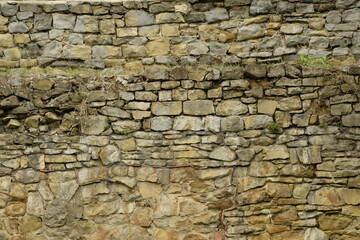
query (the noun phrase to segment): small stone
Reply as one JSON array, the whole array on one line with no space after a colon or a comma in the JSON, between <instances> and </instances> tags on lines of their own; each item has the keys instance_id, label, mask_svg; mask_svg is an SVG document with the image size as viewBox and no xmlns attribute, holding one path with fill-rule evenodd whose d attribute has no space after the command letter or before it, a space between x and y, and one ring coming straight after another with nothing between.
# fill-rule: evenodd
<instances>
[{"instance_id":1,"label":"small stone","mask_svg":"<svg viewBox=\"0 0 360 240\"><path fill-rule=\"evenodd\" d=\"M236 156L236 155L229 147L223 146L224 147L220 147L216 148L210 153L209 158L224 161L231 161L235 160Z\"/></svg>"}]
</instances>

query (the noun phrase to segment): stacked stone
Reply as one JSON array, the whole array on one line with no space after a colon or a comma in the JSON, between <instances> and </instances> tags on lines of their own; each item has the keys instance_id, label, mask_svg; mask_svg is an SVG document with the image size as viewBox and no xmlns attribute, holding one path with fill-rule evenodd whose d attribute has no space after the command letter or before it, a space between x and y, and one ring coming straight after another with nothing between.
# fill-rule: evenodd
<instances>
[{"instance_id":1,"label":"stacked stone","mask_svg":"<svg viewBox=\"0 0 360 240\"><path fill-rule=\"evenodd\" d=\"M155 1L93 2L86 3L82 2L42 3L35 4L23 2L1 2L0 16L0 67L5 68L42 66L69 67L85 67L100 68L116 66L123 66L127 74L143 72L145 66L155 64L173 65L180 64L210 64L265 62L275 62L283 60L296 60L300 54L314 58L331 56L350 63L359 62L360 50L360 38L359 27L360 17L359 2L355 0L310 1L306 0L282 1L259 0L253 1L247 0L205 1L191 1L161 2Z\"/></svg>"},{"instance_id":2,"label":"stacked stone","mask_svg":"<svg viewBox=\"0 0 360 240\"><path fill-rule=\"evenodd\" d=\"M178 67L171 68L155 67L144 76L91 77L77 76L71 77L42 75L30 77L9 76L1 79L0 102L1 125L0 131L0 239L123 239L214 239L226 235L226 239L359 239L360 193L359 161L360 141L359 67L350 67L346 73L335 70L304 68L294 65L271 65L251 65L212 70Z\"/></svg>"}]
</instances>

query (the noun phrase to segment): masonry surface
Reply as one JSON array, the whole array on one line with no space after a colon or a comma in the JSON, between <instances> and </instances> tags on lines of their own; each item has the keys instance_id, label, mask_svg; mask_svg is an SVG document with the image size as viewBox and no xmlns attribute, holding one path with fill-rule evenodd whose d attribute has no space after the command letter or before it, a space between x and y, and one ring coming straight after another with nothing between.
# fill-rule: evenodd
<instances>
[{"instance_id":1,"label":"masonry surface","mask_svg":"<svg viewBox=\"0 0 360 240\"><path fill-rule=\"evenodd\" d=\"M0 76L0 240L212 240L360 240L360 85L359 48L360 4L357 0L314 1L226 0L225 1L69 2L2 2L0 10L0 68L13 68L6 76ZM315 58L324 56L351 65L329 69L308 67L283 62L297 59L299 55ZM57 67L87 67L105 69L66 77ZM18 67L32 69L19 71Z\"/></svg>"}]
</instances>

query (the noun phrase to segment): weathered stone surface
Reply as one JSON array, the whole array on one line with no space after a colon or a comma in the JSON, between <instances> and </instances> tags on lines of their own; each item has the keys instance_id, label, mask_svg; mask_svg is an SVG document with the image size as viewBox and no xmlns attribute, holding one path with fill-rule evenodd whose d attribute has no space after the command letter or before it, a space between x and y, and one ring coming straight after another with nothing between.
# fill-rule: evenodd
<instances>
[{"instance_id":1,"label":"weathered stone surface","mask_svg":"<svg viewBox=\"0 0 360 240\"><path fill-rule=\"evenodd\" d=\"M266 128L269 124L273 122L273 118L269 116L265 115L252 115L254 116L249 116L243 117L244 122L245 126L245 129L253 129Z\"/></svg>"},{"instance_id":2,"label":"weathered stone surface","mask_svg":"<svg viewBox=\"0 0 360 240\"><path fill-rule=\"evenodd\" d=\"M250 10L250 14L254 15L263 14L267 14L272 12L273 10L273 5L270 0L255 0L251 2Z\"/></svg>"},{"instance_id":3,"label":"weathered stone surface","mask_svg":"<svg viewBox=\"0 0 360 240\"><path fill-rule=\"evenodd\" d=\"M226 9L224 8L215 8L205 13L206 19L206 20L208 23L212 23L221 21L229 19L228 13Z\"/></svg>"},{"instance_id":4,"label":"weathered stone surface","mask_svg":"<svg viewBox=\"0 0 360 240\"><path fill-rule=\"evenodd\" d=\"M237 115L246 113L248 110L246 105L241 102L237 100L226 100L221 102L220 102L216 108L216 114L222 116Z\"/></svg>"},{"instance_id":5,"label":"weathered stone surface","mask_svg":"<svg viewBox=\"0 0 360 240\"><path fill-rule=\"evenodd\" d=\"M237 116L230 116L223 118L221 122L221 130L224 131L233 131L235 132L240 131L244 129L244 123L241 117Z\"/></svg>"},{"instance_id":6,"label":"weathered stone surface","mask_svg":"<svg viewBox=\"0 0 360 240\"><path fill-rule=\"evenodd\" d=\"M96 167L92 168L84 168L80 169L78 178L79 182L79 184L88 184L94 182L98 182L106 179L106 169L102 167Z\"/></svg>"},{"instance_id":7,"label":"weathered stone surface","mask_svg":"<svg viewBox=\"0 0 360 240\"><path fill-rule=\"evenodd\" d=\"M27 184L30 183L34 183L39 182L40 179L39 174L38 172L32 169L23 169L25 170L20 170L15 173L15 179L20 182L23 183Z\"/></svg>"},{"instance_id":8,"label":"weathered stone surface","mask_svg":"<svg viewBox=\"0 0 360 240\"><path fill-rule=\"evenodd\" d=\"M351 218L334 215L330 215L326 216L327 215L323 215L319 217L319 221L320 229L322 230L326 230L343 229L347 227L352 221L352 219Z\"/></svg>"},{"instance_id":9,"label":"weathered stone surface","mask_svg":"<svg viewBox=\"0 0 360 240\"><path fill-rule=\"evenodd\" d=\"M81 129L83 134L90 135L98 135L102 133L103 131L107 129L109 125L107 117L103 116L88 116L80 121L81 125Z\"/></svg>"},{"instance_id":10,"label":"weathered stone surface","mask_svg":"<svg viewBox=\"0 0 360 240\"><path fill-rule=\"evenodd\" d=\"M76 22L74 27L74 31L77 32L91 33L98 32L99 30L99 25L98 21L96 17L92 16L82 15L84 16L79 16L76 18Z\"/></svg>"},{"instance_id":11,"label":"weathered stone surface","mask_svg":"<svg viewBox=\"0 0 360 240\"><path fill-rule=\"evenodd\" d=\"M108 145L101 149L99 156L103 164L106 165L112 164L121 161L119 149L116 146L112 145Z\"/></svg>"},{"instance_id":12,"label":"weathered stone surface","mask_svg":"<svg viewBox=\"0 0 360 240\"><path fill-rule=\"evenodd\" d=\"M258 113L262 114L266 114L273 115L277 106L277 101L269 100L259 100L258 103L257 108L258 106Z\"/></svg>"},{"instance_id":13,"label":"weathered stone surface","mask_svg":"<svg viewBox=\"0 0 360 240\"><path fill-rule=\"evenodd\" d=\"M141 124L142 123L133 121L127 120L125 121L118 121L111 124L112 127L115 133L118 133L126 135L132 132L139 130L141 128Z\"/></svg>"},{"instance_id":14,"label":"weathered stone surface","mask_svg":"<svg viewBox=\"0 0 360 240\"><path fill-rule=\"evenodd\" d=\"M345 126L352 127L356 127L360 126L360 114L351 114L349 115L343 116L342 119L342 124Z\"/></svg>"},{"instance_id":15,"label":"weathered stone surface","mask_svg":"<svg viewBox=\"0 0 360 240\"><path fill-rule=\"evenodd\" d=\"M215 112L213 104L214 103L210 100L195 100L191 101L185 101L183 104L183 110L184 114L193 115L205 115L212 114Z\"/></svg>"},{"instance_id":16,"label":"weathered stone surface","mask_svg":"<svg viewBox=\"0 0 360 240\"><path fill-rule=\"evenodd\" d=\"M302 106L302 104L300 98L296 96L291 97L285 98L284 98L279 101L277 107L279 109L284 111L288 111L300 109Z\"/></svg>"},{"instance_id":17,"label":"weathered stone surface","mask_svg":"<svg viewBox=\"0 0 360 240\"><path fill-rule=\"evenodd\" d=\"M154 17L153 15L141 10L131 10L125 14L125 22L126 26L131 26L129 27L135 26L139 26L152 25L154 22Z\"/></svg>"},{"instance_id":18,"label":"weathered stone surface","mask_svg":"<svg viewBox=\"0 0 360 240\"><path fill-rule=\"evenodd\" d=\"M304 164L315 164L320 163L322 162L321 155L321 148L318 146L313 146L309 147L303 148L299 148L296 150L299 160Z\"/></svg>"},{"instance_id":19,"label":"weathered stone surface","mask_svg":"<svg viewBox=\"0 0 360 240\"><path fill-rule=\"evenodd\" d=\"M175 118L173 128L175 130L189 130L198 131L204 129L204 123L202 119L198 117L184 116L180 116Z\"/></svg>"},{"instance_id":20,"label":"weathered stone surface","mask_svg":"<svg viewBox=\"0 0 360 240\"><path fill-rule=\"evenodd\" d=\"M33 232L41 228L42 226L42 222L41 218L34 216L29 215L25 215L25 216L21 218L20 223L20 232L23 234L30 233L28 232Z\"/></svg>"},{"instance_id":21,"label":"weathered stone surface","mask_svg":"<svg viewBox=\"0 0 360 240\"><path fill-rule=\"evenodd\" d=\"M286 159L290 157L288 148L284 145L275 145L273 146L272 146L267 149L266 150L265 155L263 159L264 160L284 159Z\"/></svg>"},{"instance_id":22,"label":"weathered stone surface","mask_svg":"<svg viewBox=\"0 0 360 240\"><path fill-rule=\"evenodd\" d=\"M173 121L170 117L165 117L159 116L161 117L155 117L151 119L151 129L157 131L166 131L172 129Z\"/></svg>"},{"instance_id":23,"label":"weathered stone surface","mask_svg":"<svg viewBox=\"0 0 360 240\"><path fill-rule=\"evenodd\" d=\"M255 39L266 36L265 35L265 31L264 28L262 24L254 24L252 25L244 26L238 29L237 38L238 41L241 41Z\"/></svg>"},{"instance_id":24,"label":"weathered stone surface","mask_svg":"<svg viewBox=\"0 0 360 240\"><path fill-rule=\"evenodd\" d=\"M9 32L12 33L27 33L30 29L25 23L21 22L11 22L8 27Z\"/></svg>"},{"instance_id":25,"label":"weathered stone surface","mask_svg":"<svg viewBox=\"0 0 360 240\"><path fill-rule=\"evenodd\" d=\"M333 188L325 188L327 187L319 189L315 193L315 204L321 205L332 206L339 206L344 204L344 202L341 197L339 193Z\"/></svg>"},{"instance_id":26,"label":"weathered stone surface","mask_svg":"<svg viewBox=\"0 0 360 240\"><path fill-rule=\"evenodd\" d=\"M281 33L288 34L298 34L302 33L303 30L303 26L299 24L285 24L281 26L280 31Z\"/></svg>"},{"instance_id":27,"label":"weathered stone surface","mask_svg":"<svg viewBox=\"0 0 360 240\"><path fill-rule=\"evenodd\" d=\"M224 146L222 147L215 148L210 154L209 157L210 158L223 161L231 161L235 160L236 156L236 154L229 148Z\"/></svg>"},{"instance_id":28,"label":"weathered stone surface","mask_svg":"<svg viewBox=\"0 0 360 240\"><path fill-rule=\"evenodd\" d=\"M63 57L67 59L87 59L91 57L91 47L82 45L66 45L65 47L64 45L62 56Z\"/></svg>"},{"instance_id":29,"label":"weathered stone surface","mask_svg":"<svg viewBox=\"0 0 360 240\"><path fill-rule=\"evenodd\" d=\"M53 27L57 29L73 29L75 25L76 16L71 14L60 14L56 13L54 14L53 15Z\"/></svg>"},{"instance_id":30,"label":"weathered stone surface","mask_svg":"<svg viewBox=\"0 0 360 240\"><path fill-rule=\"evenodd\" d=\"M154 102L156 103L152 103L151 108L152 113L156 115L177 115L181 113L182 111L182 103L180 102Z\"/></svg>"}]
</instances>

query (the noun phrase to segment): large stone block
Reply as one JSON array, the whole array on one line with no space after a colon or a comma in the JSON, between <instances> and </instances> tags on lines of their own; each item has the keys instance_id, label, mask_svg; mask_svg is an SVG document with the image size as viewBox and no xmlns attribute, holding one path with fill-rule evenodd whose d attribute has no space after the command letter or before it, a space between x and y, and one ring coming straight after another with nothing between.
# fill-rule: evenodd
<instances>
[{"instance_id":1,"label":"large stone block","mask_svg":"<svg viewBox=\"0 0 360 240\"><path fill-rule=\"evenodd\" d=\"M89 59L91 56L92 50L90 46L80 45L65 45L63 49L62 57L68 59Z\"/></svg>"},{"instance_id":2,"label":"large stone block","mask_svg":"<svg viewBox=\"0 0 360 240\"><path fill-rule=\"evenodd\" d=\"M90 135L97 135L101 134L104 130L108 128L109 125L107 117L99 115L97 116L89 116L85 117L80 121L81 125L81 129L83 134Z\"/></svg>"},{"instance_id":3,"label":"large stone block","mask_svg":"<svg viewBox=\"0 0 360 240\"><path fill-rule=\"evenodd\" d=\"M212 23L221 21L228 20L229 19L229 15L226 9L224 8L215 8L205 13L206 19L206 20L208 23Z\"/></svg>"},{"instance_id":4,"label":"large stone block","mask_svg":"<svg viewBox=\"0 0 360 240\"><path fill-rule=\"evenodd\" d=\"M54 14L53 15L53 27L56 29L73 29L75 25L76 16L71 14L60 14L56 13Z\"/></svg>"},{"instance_id":5,"label":"large stone block","mask_svg":"<svg viewBox=\"0 0 360 240\"><path fill-rule=\"evenodd\" d=\"M77 17L74 29L75 32L94 33L99 32L99 25L98 18L94 16L93 16L82 15Z\"/></svg>"},{"instance_id":6,"label":"large stone block","mask_svg":"<svg viewBox=\"0 0 360 240\"><path fill-rule=\"evenodd\" d=\"M154 22L154 15L152 14L150 14L142 10L131 10L125 14L125 22L126 26L131 26L129 27L137 26L141 26L152 25Z\"/></svg>"},{"instance_id":7,"label":"large stone block","mask_svg":"<svg viewBox=\"0 0 360 240\"><path fill-rule=\"evenodd\" d=\"M152 113L156 115L179 115L182 111L182 103L180 102L154 102L153 104L152 102L151 109Z\"/></svg>"},{"instance_id":8,"label":"large stone block","mask_svg":"<svg viewBox=\"0 0 360 240\"><path fill-rule=\"evenodd\" d=\"M171 118L169 117L165 117L159 116L161 117L155 117L151 119L151 129L157 131L164 131L171 130L172 128L173 122Z\"/></svg>"},{"instance_id":9,"label":"large stone block","mask_svg":"<svg viewBox=\"0 0 360 240\"><path fill-rule=\"evenodd\" d=\"M221 102L220 102L216 108L216 114L222 116L226 116L244 114L248 112L248 110L247 105L246 105L241 102L237 100L225 100Z\"/></svg>"},{"instance_id":10,"label":"large stone block","mask_svg":"<svg viewBox=\"0 0 360 240\"><path fill-rule=\"evenodd\" d=\"M8 29L10 33L25 33L29 32L30 28L23 22L12 22L8 25Z\"/></svg>"},{"instance_id":11,"label":"large stone block","mask_svg":"<svg viewBox=\"0 0 360 240\"><path fill-rule=\"evenodd\" d=\"M203 130L204 128L204 121L199 117L184 116L180 116L175 118L174 123L173 129L176 130L181 130L190 131L188 130L196 131Z\"/></svg>"},{"instance_id":12,"label":"large stone block","mask_svg":"<svg viewBox=\"0 0 360 240\"><path fill-rule=\"evenodd\" d=\"M252 25L244 26L239 28L238 30L237 39L239 41L249 40L258 38L266 36L265 35L265 29L263 25L261 24L254 24Z\"/></svg>"},{"instance_id":13,"label":"large stone block","mask_svg":"<svg viewBox=\"0 0 360 240\"><path fill-rule=\"evenodd\" d=\"M359 127L360 125L360 114L351 114L349 115L343 116L342 118L342 122L344 126L351 127Z\"/></svg>"},{"instance_id":14,"label":"large stone block","mask_svg":"<svg viewBox=\"0 0 360 240\"><path fill-rule=\"evenodd\" d=\"M234 132L240 131L244 129L244 123L241 117L237 116L230 116L223 118L221 121L221 130L227 132L225 131Z\"/></svg>"},{"instance_id":15,"label":"large stone block","mask_svg":"<svg viewBox=\"0 0 360 240\"><path fill-rule=\"evenodd\" d=\"M223 161L231 161L235 160L236 156L235 152L230 149L229 147L224 146L216 148L210 153L209 158L218 160Z\"/></svg>"},{"instance_id":16,"label":"large stone block","mask_svg":"<svg viewBox=\"0 0 360 240\"><path fill-rule=\"evenodd\" d=\"M13 35L11 34L0 34L0 47L12 47L14 46Z\"/></svg>"},{"instance_id":17,"label":"large stone block","mask_svg":"<svg viewBox=\"0 0 360 240\"><path fill-rule=\"evenodd\" d=\"M249 116L243 117L243 118L245 125L245 129L253 129L266 128L269 124L273 122L273 118L269 116L265 115L252 115L254 116Z\"/></svg>"},{"instance_id":18,"label":"large stone block","mask_svg":"<svg viewBox=\"0 0 360 240\"><path fill-rule=\"evenodd\" d=\"M39 31L50 30L52 27L52 16L48 14L36 14L34 18L34 29Z\"/></svg>"},{"instance_id":19,"label":"large stone block","mask_svg":"<svg viewBox=\"0 0 360 240\"><path fill-rule=\"evenodd\" d=\"M275 112L277 105L277 101L271 100L259 100L258 103L257 108L258 106L258 113L262 114L266 114L273 115Z\"/></svg>"},{"instance_id":20,"label":"large stone block","mask_svg":"<svg viewBox=\"0 0 360 240\"><path fill-rule=\"evenodd\" d=\"M214 103L210 100L195 100L191 101L185 101L183 104L183 110L184 114L193 115L205 115L212 114L215 112L213 104Z\"/></svg>"}]
</instances>

